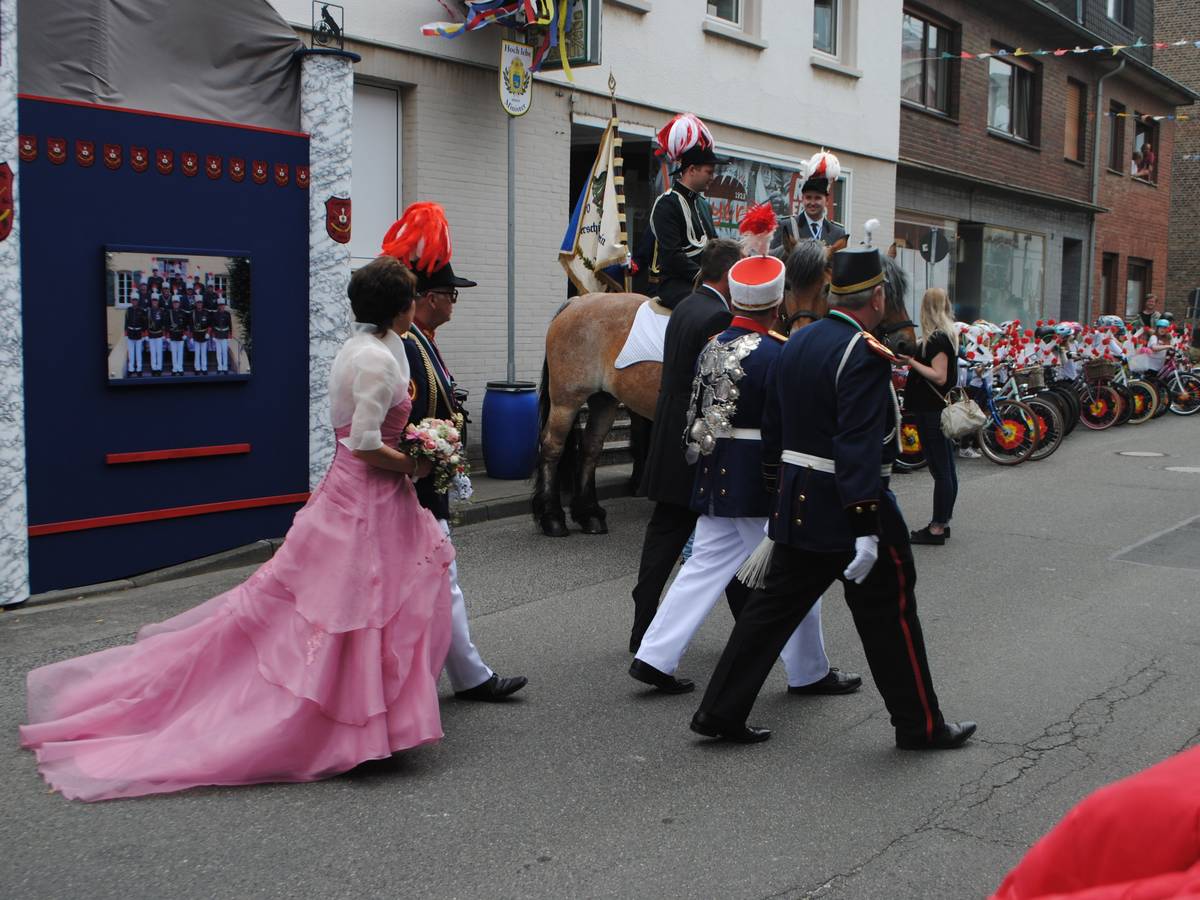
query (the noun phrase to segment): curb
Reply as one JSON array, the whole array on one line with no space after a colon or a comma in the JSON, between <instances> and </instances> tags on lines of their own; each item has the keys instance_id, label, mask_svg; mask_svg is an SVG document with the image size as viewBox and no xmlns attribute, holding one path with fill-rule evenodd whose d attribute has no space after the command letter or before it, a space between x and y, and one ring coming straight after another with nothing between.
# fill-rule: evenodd
<instances>
[{"instance_id":1,"label":"curb","mask_svg":"<svg viewBox=\"0 0 1200 900\"><path fill-rule=\"evenodd\" d=\"M260 540L211 555L164 568L118 580L47 592L30 596L26 602L10 607L0 607L0 611L40 606L110 594L264 562L270 559L283 543L283 537ZM453 524L457 527L526 516L531 518L529 497L524 495L477 503L468 503L452 511ZM597 485L597 496L601 501L634 495L625 476Z\"/></svg>"}]
</instances>

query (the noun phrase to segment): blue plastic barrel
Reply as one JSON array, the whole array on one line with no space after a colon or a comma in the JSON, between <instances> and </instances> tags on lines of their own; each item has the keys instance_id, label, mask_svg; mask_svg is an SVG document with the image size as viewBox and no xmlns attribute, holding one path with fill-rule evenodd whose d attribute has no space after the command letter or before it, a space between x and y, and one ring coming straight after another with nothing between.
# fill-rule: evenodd
<instances>
[{"instance_id":1,"label":"blue plastic barrel","mask_svg":"<svg viewBox=\"0 0 1200 900\"><path fill-rule=\"evenodd\" d=\"M523 480L531 475L535 466L539 436L538 421L538 400L535 383L497 381L487 383L482 416L482 447L487 476L498 479Z\"/></svg>"}]
</instances>

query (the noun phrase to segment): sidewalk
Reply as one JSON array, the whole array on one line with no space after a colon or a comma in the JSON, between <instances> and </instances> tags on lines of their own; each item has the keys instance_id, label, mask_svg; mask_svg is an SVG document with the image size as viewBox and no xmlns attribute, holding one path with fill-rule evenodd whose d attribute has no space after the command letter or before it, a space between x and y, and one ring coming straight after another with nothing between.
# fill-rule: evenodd
<instances>
[{"instance_id":1,"label":"sidewalk","mask_svg":"<svg viewBox=\"0 0 1200 900\"><path fill-rule=\"evenodd\" d=\"M173 566L113 581L32 595L26 605L39 605L111 593L217 571L262 563L271 558L283 541L282 537L262 540ZM500 519L527 516L533 528L531 508L532 479L520 480L493 479L481 474L472 477L473 493L472 500L452 506L452 525L462 527ZM596 471L597 493L600 500L630 495L629 482L632 472L632 464L600 466Z\"/></svg>"}]
</instances>

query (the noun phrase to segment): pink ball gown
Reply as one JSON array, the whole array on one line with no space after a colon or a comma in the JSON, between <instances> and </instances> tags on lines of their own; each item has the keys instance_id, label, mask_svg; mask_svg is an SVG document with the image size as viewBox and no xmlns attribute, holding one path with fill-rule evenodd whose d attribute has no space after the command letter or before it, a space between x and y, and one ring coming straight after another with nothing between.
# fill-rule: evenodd
<instances>
[{"instance_id":1,"label":"pink ball gown","mask_svg":"<svg viewBox=\"0 0 1200 900\"><path fill-rule=\"evenodd\" d=\"M42 667L28 674L29 724L20 728L21 744L35 752L43 778L68 798L90 801L176 791L195 786L312 781L347 771L361 762L442 738L436 684L451 638L448 569L455 553L432 515L418 505L410 478L366 464L348 449L352 425L336 428L339 440L332 466L294 521L279 552L243 584L172 619L142 628L135 643ZM395 445L408 419L407 366L384 369L377 351L371 348L390 405L377 403L373 422L369 402L354 406L354 429L367 432L366 443ZM394 341L361 334L346 343L370 341L395 351ZM355 365L343 365L356 393Z\"/></svg>"}]
</instances>

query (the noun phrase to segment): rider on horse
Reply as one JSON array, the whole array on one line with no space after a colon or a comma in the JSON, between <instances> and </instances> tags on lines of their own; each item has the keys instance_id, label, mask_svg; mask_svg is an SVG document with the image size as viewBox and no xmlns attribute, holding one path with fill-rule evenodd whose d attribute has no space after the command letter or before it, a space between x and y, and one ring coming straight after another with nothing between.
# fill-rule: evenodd
<instances>
[{"instance_id":1,"label":"rider on horse","mask_svg":"<svg viewBox=\"0 0 1200 900\"><path fill-rule=\"evenodd\" d=\"M696 277L700 269L700 255L706 243L717 235L709 208L701 194L711 183L718 160L713 151L714 142L711 133L700 119L690 112L674 117L658 134L658 153L677 166L670 188L656 199L651 211L650 225L655 241L650 277L659 281L658 299L662 305L671 308L693 291Z\"/></svg>"}]
</instances>

